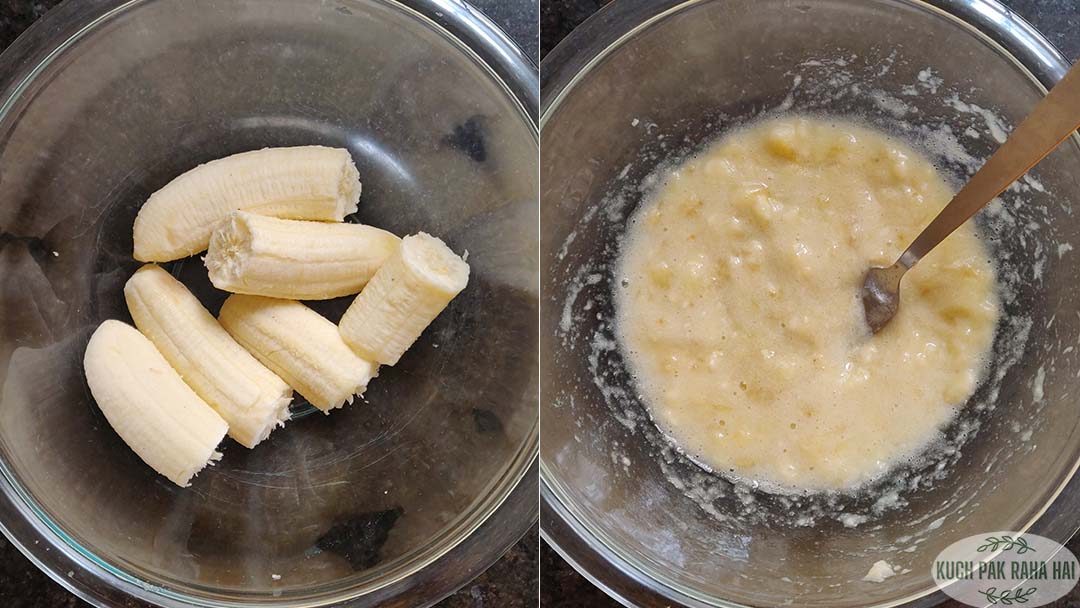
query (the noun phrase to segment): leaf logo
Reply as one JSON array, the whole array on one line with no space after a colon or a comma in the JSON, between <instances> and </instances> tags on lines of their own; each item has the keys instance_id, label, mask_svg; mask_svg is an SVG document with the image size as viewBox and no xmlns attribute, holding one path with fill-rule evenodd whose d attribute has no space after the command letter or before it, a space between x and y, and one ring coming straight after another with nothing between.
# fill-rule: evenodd
<instances>
[{"instance_id":1,"label":"leaf logo","mask_svg":"<svg viewBox=\"0 0 1080 608\"><path fill-rule=\"evenodd\" d=\"M939 554L932 564L931 573L938 587L951 597L971 606L1020 606L1032 608L1050 603L1066 595L1080 581L1080 566L1075 556L1064 546L1052 539L1033 534L1010 531L998 531L966 537L955 541Z\"/></svg>"}]
</instances>

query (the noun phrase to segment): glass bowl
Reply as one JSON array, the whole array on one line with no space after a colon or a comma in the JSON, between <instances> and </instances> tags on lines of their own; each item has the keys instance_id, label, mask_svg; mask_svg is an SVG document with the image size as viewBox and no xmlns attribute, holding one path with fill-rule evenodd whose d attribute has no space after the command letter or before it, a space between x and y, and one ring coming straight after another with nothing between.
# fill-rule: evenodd
<instances>
[{"instance_id":1,"label":"glass bowl","mask_svg":"<svg viewBox=\"0 0 1080 608\"><path fill-rule=\"evenodd\" d=\"M537 71L500 30L464 3L453 0L215 0L194 4L177 0L68 2L37 23L0 57L0 227L0 328L0 519L5 534L40 567L74 593L100 606L128 606L132 597L165 606L429 606L485 569L536 521L537 379ZM353 218L403 234L423 230L440 236L472 263L471 283L395 368L385 368L362 400L325 417L298 403L292 421L253 451L226 440L223 460L181 490L143 464L109 427L87 390L80 361L90 332L105 318L128 320L121 289L133 270L131 226L141 202L170 179L201 162L249 149L305 144L339 145L352 151L364 184L359 213ZM200 260L193 258L165 265L215 312L226 295L211 288ZM350 301L344 298L312 304L335 321Z\"/></svg>"},{"instance_id":2,"label":"glass bowl","mask_svg":"<svg viewBox=\"0 0 1080 608\"><path fill-rule=\"evenodd\" d=\"M925 465L910 465L863 494L782 498L730 483L695 466L660 434L641 403L612 333L612 295L619 285L612 269L627 218L649 190L649 176L665 163L695 152L727 130L763 115L795 112L852 118L891 133L926 151L955 183L965 179L1069 67L1048 41L1004 7L990 0L793 0L665 1L625 0L600 11L544 59L541 114L541 283L544 302L541 312L541 525L545 538L588 578L628 605L853 607L934 604L944 597L931 580L931 562L943 548L962 537L992 530L1029 530L1064 542L1078 530L1079 485L1068 486L1080 458L1080 418L1074 405L1080 390L1080 292L1074 251L1080 232L1072 207L1080 198L1080 146L1074 136L976 219L992 249L1003 283L1004 310L988 375ZM900 573L878 584L861 580L878 559L892 564Z\"/></svg>"}]
</instances>

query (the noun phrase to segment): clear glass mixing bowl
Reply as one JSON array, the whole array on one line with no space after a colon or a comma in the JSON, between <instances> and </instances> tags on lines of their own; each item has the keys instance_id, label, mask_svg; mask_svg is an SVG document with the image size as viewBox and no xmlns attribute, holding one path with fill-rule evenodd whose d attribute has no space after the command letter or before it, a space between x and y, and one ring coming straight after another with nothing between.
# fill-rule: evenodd
<instances>
[{"instance_id":1,"label":"clear glass mixing bowl","mask_svg":"<svg viewBox=\"0 0 1080 608\"><path fill-rule=\"evenodd\" d=\"M457 0L215 0L193 3L176 0L68 2L28 30L0 59L0 329L0 518L6 535L54 578L83 598L102 606L129 605L131 596L166 606L424 606L439 600L497 559L536 520L537 378L537 70L491 22ZM182 490L150 470L118 438L92 402L80 365L89 332L105 318L128 319L120 288L133 270L131 223L149 193L200 162L245 150L301 143L348 147L357 161L364 187L358 219L403 234L425 229L470 255L471 283L396 367L384 369L361 401L325 417L298 405L297 418L251 452L227 440L223 460ZM214 312L226 295L211 288L199 260L167 264ZM315 304L334 319L350 300Z\"/></svg>"},{"instance_id":2,"label":"clear glass mixing bowl","mask_svg":"<svg viewBox=\"0 0 1080 608\"><path fill-rule=\"evenodd\" d=\"M1068 65L1049 43L1023 21L991 0L786 0L666 1L624 0L599 12L544 59L541 116L541 281L544 304L541 313L541 524L545 537L586 576L628 605L855 607L937 603L944 595L934 589L929 566L937 553L960 537L986 531L1027 529L1063 541L1077 531L1080 485L1068 486L1080 457L1080 379L1080 292L1074 251L1080 232L1073 205L1080 200L1080 146L1074 137L977 220L988 239L1007 288L991 371L959 418L944 432L949 441L923 465L907 467L878 487L856 497L777 498L733 485L691 464L657 432L639 398L612 336L612 294L619 284L611 269L626 219L649 189L644 179L662 163L695 151L727 129L763 114L790 111L857 118L924 148L955 181L963 180L1064 73ZM879 584L861 581L876 560L886 560L902 573Z\"/></svg>"}]
</instances>

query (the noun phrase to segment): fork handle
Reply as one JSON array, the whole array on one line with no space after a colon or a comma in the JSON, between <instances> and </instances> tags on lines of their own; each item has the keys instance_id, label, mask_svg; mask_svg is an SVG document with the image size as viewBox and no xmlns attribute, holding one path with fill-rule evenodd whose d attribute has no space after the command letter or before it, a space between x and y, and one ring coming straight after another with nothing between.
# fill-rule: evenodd
<instances>
[{"instance_id":1,"label":"fork handle","mask_svg":"<svg viewBox=\"0 0 1080 608\"><path fill-rule=\"evenodd\" d=\"M1066 74L1036 106L978 171L918 236L900 258L900 263L909 268L944 239L1041 160L1080 127L1080 62L1071 68Z\"/></svg>"}]
</instances>

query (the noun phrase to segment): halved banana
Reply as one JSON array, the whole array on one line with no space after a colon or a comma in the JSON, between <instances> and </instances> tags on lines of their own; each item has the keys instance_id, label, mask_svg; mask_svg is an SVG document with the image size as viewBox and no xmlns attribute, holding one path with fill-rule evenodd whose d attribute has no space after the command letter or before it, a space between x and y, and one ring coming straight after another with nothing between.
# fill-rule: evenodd
<instances>
[{"instance_id":1,"label":"halved banana","mask_svg":"<svg viewBox=\"0 0 1080 608\"><path fill-rule=\"evenodd\" d=\"M139 457L156 471L180 486L187 486L195 475L208 464L222 457L216 449L228 430L228 424L192 391L149 340L133 327L116 320L106 320L94 331L84 355L84 366L87 382L94 398L110 424Z\"/></svg>"},{"instance_id":2,"label":"halved banana","mask_svg":"<svg viewBox=\"0 0 1080 608\"><path fill-rule=\"evenodd\" d=\"M214 286L229 292L299 300L327 299L358 293L390 255L399 247L400 239L387 231L364 225L280 219L239 211L229 216L225 223L213 233L204 261Z\"/></svg>"},{"instance_id":3,"label":"halved banana","mask_svg":"<svg viewBox=\"0 0 1080 608\"><path fill-rule=\"evenodd\" d=\"M127 281L124 291L129 310L137 326L150 340L193 390L228 422L230 436L246 447L252 448L267 437L276 426L283 425L289 416L288 407L292 398L292 390L284 381L260 363L229 335L186 287L157 265L145 265Z\"/></svg>"},{"instance_id":4,"label":"halved banana","mask_svg":"<svg viewBox=\"0 0 1080 608\"><path fill-rule=\"evenodd\" d=\"M147 262L163 262L196 254L207 248L211 234L231 211L244 210L277 217L340 222L348 214L356 211L361 188L357 170L348 150L318 146L304 146L285 148L269 148L237 154L200 165L179 176L151 195L139 212L134 223L134 258Z\"/></svg>"},{"instance_id":5,"label":"halved banana","mask_svg":"<svg viewBox=\"0 0 1080 608\"><path fill-rule=\"evenodd\" d=\"M362 358L393 366L452 299L467 286L469 275L469 266L439 239L424 233L404 237L397 252L388 259L350 306L340 321L339 330L346 343Z\"/></svg>"},{"instance_id":6,"label":"halved banana","mask_svg":"<svg viewBox=\"0 0 1080 608\"><path fill-rule=\"evenodd\" d=\"M262 362L281 376L300 394L325 413L352 401L355 394L362 394L371 378L376 375L378 366L355 355L343 341L335 325L315 311L296 301L237 294L226 299L219 316L220 324Z\"/></svg>"}]
</instances>

